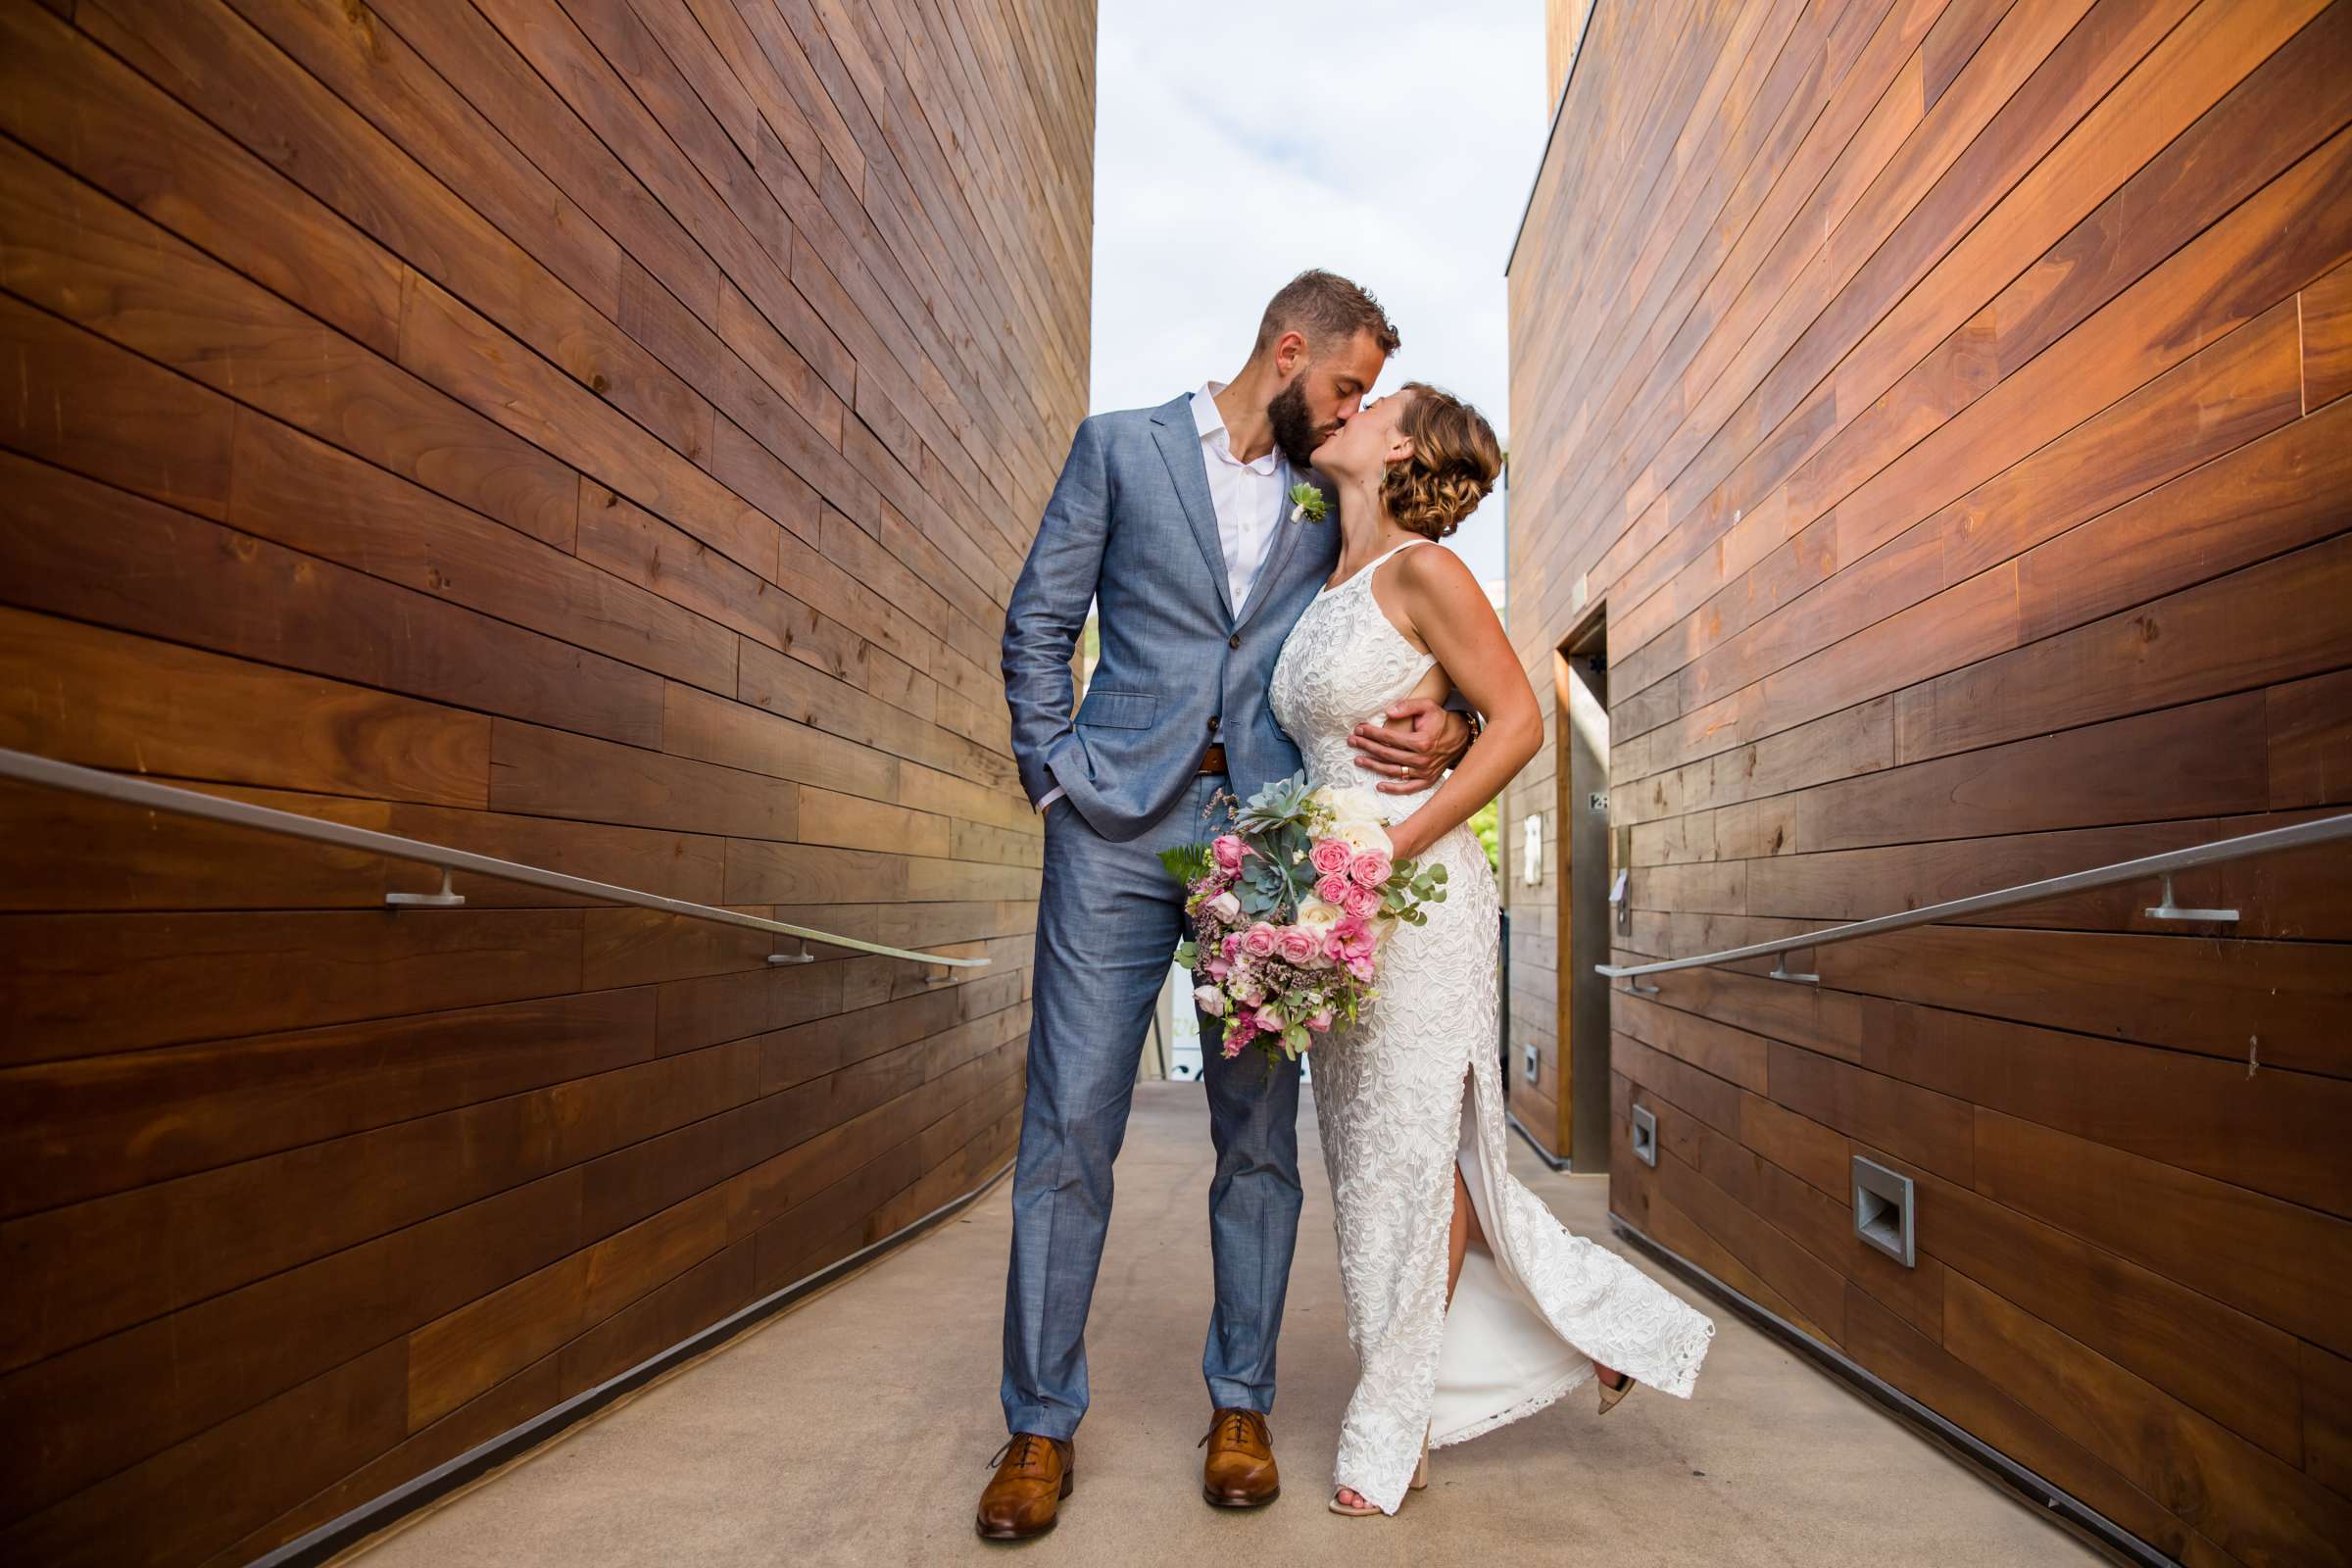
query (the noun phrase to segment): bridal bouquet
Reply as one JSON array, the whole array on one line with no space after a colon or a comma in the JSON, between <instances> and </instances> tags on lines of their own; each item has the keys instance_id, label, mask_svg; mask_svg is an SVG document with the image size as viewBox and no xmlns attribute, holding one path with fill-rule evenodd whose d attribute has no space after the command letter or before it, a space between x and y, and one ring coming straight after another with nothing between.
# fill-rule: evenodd
<instances>
[{"instance_id":1,"label":"bridal bouquet","mask_svg":"<svg viewBox=\"0 0 2352 1568\"><path fill-rule=\"evenodd\" d=\"M1180 945L1176 961L1195 972L1200 1011L1223 1019L1223 1054L1229 1059L1253 1043L1274 1062L1296 1057L1337 1022L1352 1022L1372 996L1381 945L1398 923L1425 924L1424 905L1445 900L1446 867L1395 860L1376 794L1368 789L1308 789L1303 774L1294 774L1229 808L1231 829L1212 841L1162 852L1162 862L1186 888L1194 938Z\"/></svg>"}]
</instances>

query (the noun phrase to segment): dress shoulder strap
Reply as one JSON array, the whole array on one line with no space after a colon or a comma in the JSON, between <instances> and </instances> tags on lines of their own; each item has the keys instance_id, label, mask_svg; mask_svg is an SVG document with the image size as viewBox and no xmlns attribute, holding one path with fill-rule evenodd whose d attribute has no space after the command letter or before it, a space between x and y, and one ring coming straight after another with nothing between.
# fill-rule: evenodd
<instances>
[{"instance_id":1,"label":"dress shoulder strap","mask_svg":"<svg viewBox=\"0 0 2352 1568\"><path fill-rule=\"evenodd\" d=\"M1360 585L1368 591L1371 575L1381 565L1397 554L1418 544L1431 543L1426 539L1411 539L1397 545L1358 569L1337 584L1326 587L1317 595L1318 599Z\"/></svg>"},{"instance_id":2,"label":"dress shoulder strap","mask_svg":"<svg viewBox=\"0 0 2352 1568\"><path fill-rule=\"evenodd\" d=\"M1421 545L1434 542L1423 538L1415 538L1400 543L1362 568L1359 574L1368 581L1371 573L1388 561L1405 550Z\"/></svg>"}]
</instances>

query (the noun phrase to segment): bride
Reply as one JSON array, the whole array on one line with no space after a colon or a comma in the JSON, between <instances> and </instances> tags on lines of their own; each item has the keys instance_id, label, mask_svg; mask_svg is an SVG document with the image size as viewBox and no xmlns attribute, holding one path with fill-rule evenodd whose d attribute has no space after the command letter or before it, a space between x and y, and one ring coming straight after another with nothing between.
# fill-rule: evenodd
<instances>
[{"instance_id":1,"label":"bride","mask_svg":"<svg viewBox=\"0 0 2352 1568\"><path fill-rule=\"evenodd\" d=\"M1334 1197L1344 1295L1360 1375L1342 1421L1331 1509L1347 1515L1394 1514L1408 1490L1426 1485L1428 1449L1467 1441L1537 1410L1596 1376L1604 1413L1639 1382L1687 1398L1714 1330L1711 1322L1603 1247L1571 1234L1507 1169L1497 1056L1498 891L1468 818L1538 751L1543 731L1534 694L1482 588L1450 550L1415 548L1447 535L1494 486L1501 451L1487 419L1450 395L1416 382L1361 410L1315 451L1314 466L1337 486L1343 544L1334 578L1303 613L1286 643L1270 684L1274 715L1300 747L1310 784L1345 786L1358 776L1348 736L1400 699L1463 693L1490 722L1445 782L1416 795L1383 796L1396 858L1444 862L1450 881L1425 926L1397 928L1383 953L1378 997L1356 1026L1319 1042L1313 1054L1315 1110Z\"/></svg>"}]
</instances>

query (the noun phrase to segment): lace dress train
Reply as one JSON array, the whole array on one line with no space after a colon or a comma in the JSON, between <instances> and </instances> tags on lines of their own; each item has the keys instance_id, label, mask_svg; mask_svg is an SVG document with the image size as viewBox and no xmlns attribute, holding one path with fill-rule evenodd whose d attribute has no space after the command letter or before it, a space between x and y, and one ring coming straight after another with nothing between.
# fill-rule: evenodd
<instances>
[{"instance_id":1,"label":"lace dress train","mask_svg":"<svg viewBox=\"0 0 2352 1568\"><path fill-rule=\"evenodd\" d=\"M1508 1169L1498 1060L1498 890L1476 836L1463 824L1424 855L1447 866L1447 895L1424 926L1399 929L1385 946L1378 997L1355 1027L1328 1035L1313 1049L1313 1101L1334 1197L1344 1296L1361 1375L1344 1415L1333 1481L1391 1513L1400 1504L1427 1432L1433 1447L1465 1442L1541 1409L1592 1377L1594 1359L1664 1393L1688 1398L1714 1331L1712 1322L1607 1249L1569 1232ZM1392 626L1369 589L1378 561L1310 604L1288 640L1271 683L1274 713L1301 747L1311 783L1349 786L1360 776L1346 739L1354 726L1413 690L1435 662ZM1448 1310L1446 1282L1454 1169L1460 1169L1489 1250L1468 1253ZM1413 796L1382 797L1394 821L1416 808Z\"/></svg>"}]
</instances>

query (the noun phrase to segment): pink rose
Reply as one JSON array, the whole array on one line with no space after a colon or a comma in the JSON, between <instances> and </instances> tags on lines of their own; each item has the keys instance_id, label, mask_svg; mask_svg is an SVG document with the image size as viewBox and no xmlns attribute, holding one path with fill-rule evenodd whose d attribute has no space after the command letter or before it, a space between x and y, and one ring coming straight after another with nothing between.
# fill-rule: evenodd
<instances>
[{"instance_id":1,"label":"pink rose","mask_svg":"<svg viewBox=\"0 0 2352 1568\"><path fill-rule=\"evenodd\" d=\"M1362 924L1351 917L1343 915L1325 936L1326 956L1335 961L1344 961L1348 956L1350 932Z\"/></svg>"},{"instance_id":2,"label":"pink rose","mask_svg":"<svg viewBox=\"0 0 2352 1568\"><path fill-rule=\"evenodd\" d=\"M1392 858L1387 853L1374 849L1356 854L1348 867L1348 874L1354 883L1361 887L1377 890L1389 880L1394 870Z\"/></svg>"},{"instance_id":3,"label":"pink rose","mask_svg":"<svg viewBox=\"0 0 2352 1568\"><path fill-rule=\"evenodd\" d=\"M1278 943L1278 934L1273 926L1261 920L1243 933L1241 938L1244 951L1252 956L1261 957L1270 956L1275 953Z\"/></svg>"},{"instance_id":4,"label":"pink rose","mask_svg":"<svg viewBox=\"0 0 2352 1568\"><path fill-rule=\"evenodd\" d=\"M1320 957L1320 943L1315 932L1295 925L1281 930L1277 945L1277 954L1284 961L1299 967L1309 966Z\"/></svg>"},{"instance_id":5,"label":"pink rose","mask_svg":"<svg viewBox=\"0 0 2352 1568\"><path fill-rule=\"evenodd\" d=\"M1329 904L1343 906L1351 884L1343 872L1334 872L1320 876L1315 887L1315 896Z\"/></svg>"},{"instance_id":6,"label":"pink rose","mask_svg":"<svg viewBox=\"0 0 2352 1568\"><path fill-rule=\"evenodd\" d=\"M1203 970L1212 980L1223 980L1231 971L1231 964L1221 957L1209 959L1203 966Z\"/></svg>"},{"instance_id":7,"label":"pink rose","mask_svg":"<svg viewBox=\"0 0 2352 1568\"><path fill-rule=\"evenodd\" d=\"M1304 1025L1311 1031L1319 1033L1330 1031L1335 1020L1332 1010L1327 1007L1307 1017Z\"/></svg>"},{"instance_id":8,"label":"pink rose","mask_svg":"<svg viewBox=\"0 0 2352 1568\"><path fill-rule=\"evenodd\" d=\"M1325 839L1316 842L1310 851L1309 861L1319 876L1345 872L1348 868L1350 852L1348 845L1337 839Z\"/></svg>"},{"instance_id":9,"label":"pink rose","mask_svg":"<svg viewBox=\"0 0 2352 1568\"><path fill-rule=\"evenodd\" d=\"M1369 960L1377 951L1377 934L1365 919L1351 915L1335 924L1330 942L1331 956L1351 965L1358 959Z\"/></svg>"},{"instance_id":10,"label":"pink rose","mask_svg":"<svg viewBox=\"0 0 2352 1568\"><path fill-rule=\"evenodd\" d=\"M1350 885L1340 902L1342 906L1348 914L1367 921L1379 913L1382 904L1380 893L1373 888Z\"/></svg>"},{"instance_id":11,"label":"pink rose","mask_svg":"<svg viewBox=\"0 0 2352 1568\"><path fill-rule=\"evenodd\" d=\"M1249 848L1239 836L1226 834L1217 837L1212 843L1212 853L1218 868L1229 875L1239 870Z\"/></svg>"},{"instance_id":12,"label":"pink rose","mask_svg":"<svg viewBox=\"0 0 2352 1568\"><path fill-rule=\"evenodd\" d=\"M1237 934L1229 934L1222 939L1221 948L1223 956L1229 961L1238 960L1242 952L1242 938Z\"/></svg>"},{"instance_id":13,"label":"pink rose","mask_svg":"<svg viewBox=\"0 0 2352 1568\"><path fill-rule=\"evenodd\" d=\"M1241 907L1237 897L1229 891L1220 893L1203 905L1201 912L1222 923L1231 923L1239 919Z\"/></svg>"}]
</instances>

